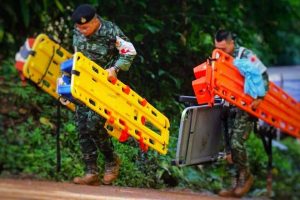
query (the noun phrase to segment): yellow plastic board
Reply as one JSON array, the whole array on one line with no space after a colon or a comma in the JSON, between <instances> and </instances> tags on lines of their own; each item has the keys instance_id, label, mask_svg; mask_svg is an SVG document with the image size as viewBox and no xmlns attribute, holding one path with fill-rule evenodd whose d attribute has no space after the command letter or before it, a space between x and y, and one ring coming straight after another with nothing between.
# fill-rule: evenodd
<instances>
[{"instance_id":1,"label":"yellow plastic board","mask_svg":"<svg viewBox=\"0 0 300 200\"><path fill-rule=\"evenodd\" d=\"M115 79L108 80L108 72L94 62L89 59L79 52L76 52L73 57L73 68L71 82L71 91L72 97L79 100L103 117L107 119L106 125L105 126L110 134L120 140L123 140L125 135L130 135L141 142L139 143L150 147L162 154L166 154L169 141L169 128L170 126L168 118L161 113L144 99L119 80Z\"/></svg>"},{"instance_id":2,"label":"yellow plastic board","mask_svg":"<svg viewBox=\"0 0 300 200\"><path fill-rule=\"evenodd\" d=\"M56 91L57 85L57 79L61 76L60 67L60 63L72 57L72 55L58 44L51 40L48 36L44 34L40 34L35 40L32 50L33 51L28 57L24 66L23 71L24 76L29 79L35 83L43 90L58 100L59 96ZM66 105L73 111L75 107L73 103Z\"/></svg>"}]
</instances>

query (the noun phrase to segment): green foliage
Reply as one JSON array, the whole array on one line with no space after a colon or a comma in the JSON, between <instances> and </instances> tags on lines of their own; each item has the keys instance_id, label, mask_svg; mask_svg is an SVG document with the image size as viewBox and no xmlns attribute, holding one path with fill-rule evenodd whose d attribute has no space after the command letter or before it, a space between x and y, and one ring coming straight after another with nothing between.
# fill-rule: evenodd
<instances>
[{"instance_id":1,"label":"green foliage","mask_svg":"<svg viewBox=\"0 0 300 200\"><path fill-rule=\"evenodd\" d=\"M238 34L238 40L242 45L254 50L267 65L283 65L300 63L299 14L300 5L298 0L228 1L213 0L209 1L187 0L163 1L132 0L120 1L90 0L85 2L95 5L99 14L104 18L115 22L132 41L138 53L133 65L128 73L120 73L119 78L144 97L153 105L171 119L169 153L165 157L151 151L146 155L140 152L135 141L130 141L125 144L113 141L116 150L122 160L121 175L114 185L137 187L150 187L154 188L171 187L186 187L196 190L208 190L216 192L228 184L228 175L224 162L208 165L179 168L170 164L175 156L180 115L184 106L175 100L179 94L193 95L191 82L194 78L193 67L204 61L213 49L213 35L218 28L230 29ZM29 82L25 88L21 86L16 70L13 66L15 53L28 36L35 36L42 32L52 35L65 48L72 51L72 33L73 25L70 19L72 11L81 1L45 0L41 1L27 0L13 1L3 0L0 9L0 46L0 84L0 173L5 174L28 175L44 179L71 180L74 176L83 174L83 167L72 112L62 108L61 144L62 148L62 167L60 175L55 173L56 157L55 123L56 117L56 101ZM300 178L299 172L300 152L299 143L288 138L282 142L288 147L288 153L274 148L273 181L274 198L281 199L286 198L295 199L299 198ZM247 143L251 168L255 176L255 185L249 196L265 195L267 159L260 140L253 133ZM103 156L99 156L99 165L103 174Z\"/></svg>"},{"instance_id":2,"label":"green foliage","mask_svg":"<svg viewBox=\"0 0 300 200\"><path fill-rule=\"evenodd\" d=\"M300 187L300 145L299 140L295 140L292 138L287 138L282 142L289 149L283 150L275 149L274 154L274 166L273 172L274 176L274 185L275 195L277 199L287 198L292 199L299 199L300 195L299 189Z\"/></svg>"}]
</instances>

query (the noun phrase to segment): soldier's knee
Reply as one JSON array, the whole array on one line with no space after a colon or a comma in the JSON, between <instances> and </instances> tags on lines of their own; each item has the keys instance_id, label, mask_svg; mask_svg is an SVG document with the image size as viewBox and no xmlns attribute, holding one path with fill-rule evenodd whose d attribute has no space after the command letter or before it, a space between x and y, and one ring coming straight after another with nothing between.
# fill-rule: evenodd
<instances>
[{"instance_id":1,"label":"soldier's knee","mask_svg":"<svg viewBox=\"0 0 300 200\"><path fill-rule=\"evenodd\" d=\"M235 141L233 142L232 142L231 146L232 150L236 151L240 151L244 150L245 146L244 148L244 143L239 141Z\"/></svg>"}]
</instances>

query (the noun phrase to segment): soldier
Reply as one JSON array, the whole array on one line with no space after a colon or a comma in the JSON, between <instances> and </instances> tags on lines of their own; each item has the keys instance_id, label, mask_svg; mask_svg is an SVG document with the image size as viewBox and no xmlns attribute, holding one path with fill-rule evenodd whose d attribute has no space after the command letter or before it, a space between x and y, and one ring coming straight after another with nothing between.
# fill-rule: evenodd
<instances>
[{"instance_id":1,"label":"soldier","mask_svg":"<svg viewBox=\"0 0 300 200\"><path fill-rule=\"evenodd\" d=\"M230 189L222 189L219 193L220 196L227 197L240 197L247 193L250 189L253 183L253 176L250 171L245 144L245 143L253 127L253 118L246 112L232 105L229 105L226 123L228 123L223 126L228 128L224 131L227 131L229 141L228 141L230 148L227 156L227 160L231 167L230 171L232 178L232 183ZM236 58L247 58L253 54L250 50L240 46L236 43L234 35L230 31L220 30L215 34L215 48L220 49ZM268 76L265 69L262 74L262 78L266 92L268 89ZM255 99L252 104L252 108L256 109L264 97L260 96Z\"/></svg>"},{"instance_id":2,"label":"soldier","mask_svg":"<svg viewBox=\"0 0 300 200\"><path fill-rule=\"evenodd\" d=\"M96 14L95 8L87 4L83 4L76 8L72 15L72 19L75 24L73 38L73 44L75 51L81 52L86 56L107 70L109 74L109 78L116 77L119 70L127 71L131 65L136 54L135 48L134 47L118 26L111 22L103 19ZM118 177L120 165L120 160L114 152L113 146L109 136L104 126L105 120L96 113L84 105L77 105L75 113L75 122L79 135L79 141L83 155L83 160L85 164L85 175L82 177L75 177L73 182L77 184L96 185L100 184L99 172L97 166L98 150L104 154L105 166L104 175L102 181L105 184L110 184Z\"/></svg>"}]
</instances>

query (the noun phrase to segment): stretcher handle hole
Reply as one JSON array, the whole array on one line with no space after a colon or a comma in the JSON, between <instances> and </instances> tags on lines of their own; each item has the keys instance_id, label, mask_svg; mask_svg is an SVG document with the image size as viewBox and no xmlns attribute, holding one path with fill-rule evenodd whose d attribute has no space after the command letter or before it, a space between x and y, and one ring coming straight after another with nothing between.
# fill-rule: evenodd
<instances>
[{"instance_id":1,"label":"stretcher handle hole","mask_svg":"<svg viewBox=\"0 0 300 200\"><path fill-rule=\"evenodd\" d=\"M154 145L155 144L154 139L153 141L150 137L149 139L149 143L153 144ZM145 140L146 140L146 139L145 138Z\"/></svg>"},{"instance_id":2,"label":"stretcher handle hole","mask_svg":"<svg viewBox=\"0 0 300 200\"><path fill-rule=\"evenodd\" d=\"M105 114L110 115L112 113L106 109L104 110Z\"/></svg>"},{"instance_id":3,"label":"stretcher handle hole","mask_svg":"<svg viewBox=\"0 0 300 200\"><path fill-rule=\"evenodd\" d=\"M155 116L157 116L157 113L153 111L152 110L152 114Z\"/></svg>"},{"instance_id":4,"label":"stretcher handle hole","mask_svg":"<svg viewBox=\"0 0 300 200\"><path fill-rule=\"evenodd\" d=\"M64 55L64 53L59 49L57 49L56 52L56 54L60 56L61 57L65 56Z\"/></svg>"},{"instance_id":5,"label":"stretcher handle hole","mask_svg":"<svg viewBox=\"0 0 300 200\"><path fill-rule=\"evenodd\" d=\"M94 107L96 105L95 101L94 101L91 99L89 99L89 103L93 105Z\"/></svg>"},{"instance_id":6,"label":"stretcher handle hole","mask_svg":"<svg viewBox=\"0 0 300 200\"><path fill-rule=\"evenodd\" d=\"M247 104L245 101L241 101L241 105L244 106L248 105Z\"/></svg>"},{"instance_id":7,"label":"stretcher handle hole","mask_svg":"<svg viewBox=\"0 0 300 200\"><path fill-rule=\"evenodd\" d=\"M52 74L49 70L47 73L51 76L53 76L53 72Z\"/></svg>"},{"instance_id":8,"label":"stretcher handle hole","mask_svg":"<svg viewBox=\"0 0 300 200\"><path fill-rule=\"evenodd\" d=\"M138 136L140 136L141 132L137 130L135 130L135 134Z\"/></svg>"},{"instance_id":9,"label":"stretcher handle hole","mask_svg":"<svg viewBox=\"0 0 300 200\"><path fill-rule=\"evenodd\" d=\"M283 99L287 100L286 99L288 98L287 95L283 94L282 95Z\"/></svg>"},{"instance_id":10,"label":"stretcher handle hole","mask_svg":"<svg viewBox=\"0 0 300 200\"><path fill-rule=\"evenodd\" d=\"M114 126L108 125L106 127L109 131L113 131L114 128L112 127Z\"/></svg>"},{"instance_id":11,"label":"stretcher handle hole","mask_svg":"<svg viewBox=\"0 0 300 200\"><path fill-rule=\"evenodd\" d=\"M280 123L280 127L285 128L286 127L286 123L282 121Z\"/></svg>"},{"instance_id":12,"label":"stretcher handle hole","mask_svg":"<svg viewBox=\"0 0 300 200\"><path fill-rule=\"evenodd\" d=\"M295 129L296 128L290 125L289 128L290 131L294 131Z\"/></svg>"},{"instance_id":13,"label":"stretcher handle hole","mask_svg":"<svg viewBox=\"0 0 300 200\"><path fill-rule=\"evenodd\" d=\"M206 89L200 89L199 92L200 95L203 95L206 91Z\"/></svg>"},{"instance_id":14,"label":"stretcher handle hole","mask_svg":"<svg viewBox=\"0 0 300 200\"><path fill-rule=\"evenodd\" d=\"M93 71L97 73L99 73L98 69L96 67L92 66Z\"/></svg>"},{"instance_id":15,"label":"stretcher handle hole","mask_svg":"<svg viewBox=\"0 0 300 200\"><path fill-rule=\"evenodd\" d=\"M124 120L120 119L119 118L119 123L124 126L126 125Z\"/></svg>"},{"instance_id":16,"label":"stretcher handle hole","mask_svg":"<svg viewBox=\"0 0 300 200\"><path fill-rule=\"evenodd\" d=\"M262 112L261 115L261 117L266 118L269 116L264 112Z\"/></svg>"},{"instance_id":17,"label":"stretcher handle hole","mask_svg":"<svg viewBox=\"0 0 300 200\"><path fill-rule=\"evenodd\" d=\"M50 83L48 81L44 80L42 80L42 84L48 88L50 87Z\"/></svg>"}]
</instances>

